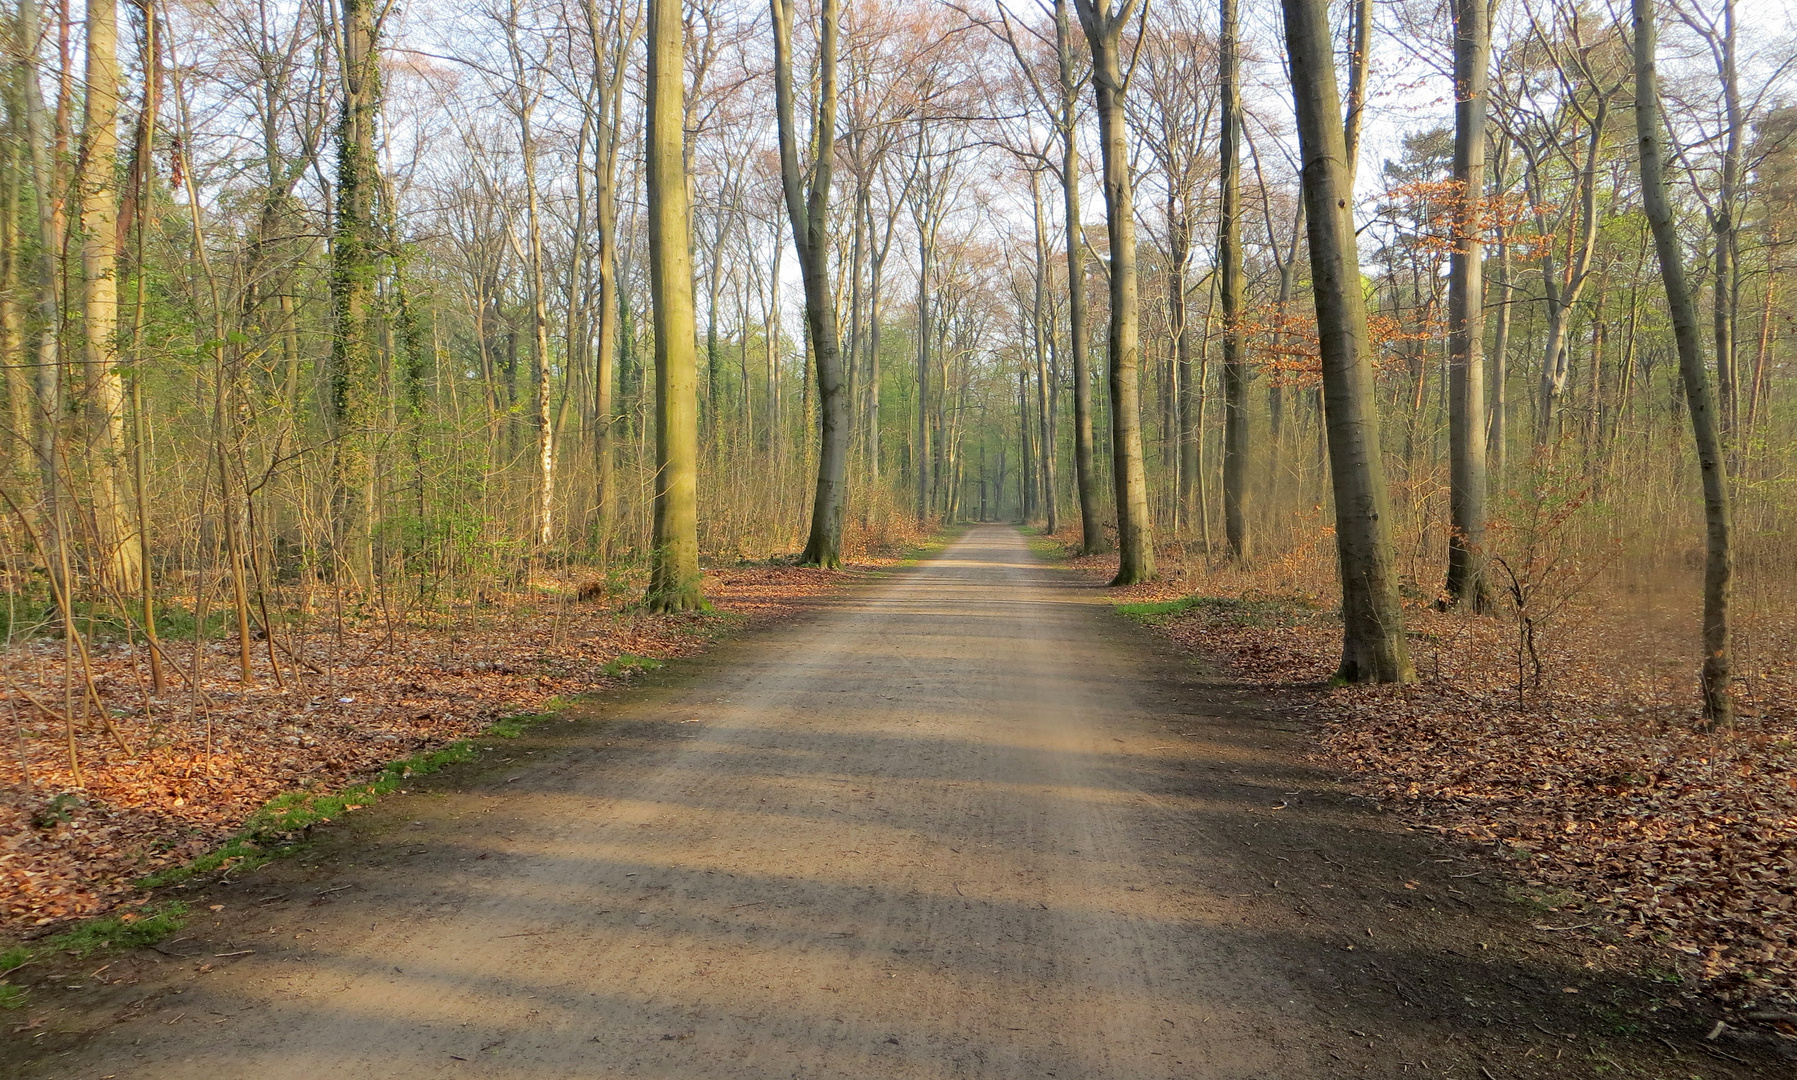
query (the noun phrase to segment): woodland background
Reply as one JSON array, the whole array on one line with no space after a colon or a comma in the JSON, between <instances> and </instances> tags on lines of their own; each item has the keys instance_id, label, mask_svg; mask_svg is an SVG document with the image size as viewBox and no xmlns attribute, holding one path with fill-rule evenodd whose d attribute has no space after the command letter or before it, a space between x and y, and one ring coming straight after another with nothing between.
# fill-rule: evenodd
<instances>
[{"instance_id":1,"label":"woodland background","mask_svg":"<svg viewBox=\"0 0 1797 1080\"><path fill-rule=\"evenodd\" d=\"M692 624L636 611L650 559L655 427L643 154L643 13L632 0L452 0L430 8L311 0L9 0L0 16L0 297L3 686L13 730L0 875L9 930L105 909L131 874L198 853L279 790L331 782L549 695L514 687L461 711L397 690L364 712L374 687L430 686L439 703L499 664L553 682L556 663L602 668ZM1495 3L1483 211L1491 613L1440 615L1424 684L1464 695L1467 717L1682 723L1695 709L1702 540L1697 470L1670 323L1638 184L1627 12L1601 2ZM1066 536L1078 525L1074 395L1083 370L1100 431L1114 406L1103 371L1109 298L1086 44L1052 9L855 2L843 8L828 243L852 427L844 550L851 561L910 543L942 521L1018 519ZM1165 0L1126 30L1142 349L1139 407L1151 519L1177 590L1329 611L1336 570L1289 80L1276 6L1250 2L1241 13L1241 384L1225 388L1218 286L1218 25L1213 7ZM1661 69L1679 231L1701 309L1734 498L1737 732L1776 752L1742 764L1771 797L1797 792L1791 707L1796 439L1797 39L1786 13L1733 0L1675 0L1661 7ZM685 127L698 324L699 544L720 598L736 583L823 587L776 565L804 544L818 449L818 400L776 151L768 11L752 3L687 2ZM1359 142L1356 213L1403 595L1418 617L1439 598L1449 542L1447 270L1459 192L1451 179L1454 97L1445 6L1400 0L1340 7L1336 39ZM1755 873L1797 871L1797 829L1787 801L1756 823ZM817 13L801 6L794 63L803 112L817 104ZM1247 451L1226 478L1224 403L1233 392ZM1075 546L1108 547L1115 513L1108 484L1093 483L1099 535ZM1790 921L1791 889L1753 892L1759 918ZM1787 973L1797 962L1787 934L1756 962ZM585 626L565 655L545 612ZM1089 341L1070 340L1069 301L1083 300ZM1111 441L1098 437L1091 474L1110 476ZM1541 758L1523 753L1505 767L1525 779ZM1741 794L1706 770L1717 800ZM1069 280L1068 233L1083 255Z\"/></svg>"}]
</instances>

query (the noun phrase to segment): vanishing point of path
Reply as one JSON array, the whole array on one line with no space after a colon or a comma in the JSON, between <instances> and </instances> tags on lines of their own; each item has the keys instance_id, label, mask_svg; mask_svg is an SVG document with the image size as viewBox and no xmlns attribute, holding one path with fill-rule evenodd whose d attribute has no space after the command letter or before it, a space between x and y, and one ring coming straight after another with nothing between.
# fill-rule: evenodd
<instances>
[{"instance_id":1,"label":"vanishing point of path","mask_svg":"<svg viewBox=\"0 0 1797 1080\"><path fill-rule=\"evenodd\" d=\"M929 563L821 605L817 615L728 644L676 675L548 725L468 771L354 816L306 858L273 864L205 898L224 908L133 964L140 982L85 1004L28 1076L293 1080L432 1077L1201 1078L1583 1075L1592 1055L1638 1052L1591 1038L1592 1008L1635 989L1517 936L1529 933L1470 864L1347 797L1305 761L1292 722L1266 713L1109 613L1104 594L1036 561L1015 529L984 525ZM1694 1053L1679 1067L1656 1045L1671 1075L1751 1075Z\"/></svg>"}]
</instances>

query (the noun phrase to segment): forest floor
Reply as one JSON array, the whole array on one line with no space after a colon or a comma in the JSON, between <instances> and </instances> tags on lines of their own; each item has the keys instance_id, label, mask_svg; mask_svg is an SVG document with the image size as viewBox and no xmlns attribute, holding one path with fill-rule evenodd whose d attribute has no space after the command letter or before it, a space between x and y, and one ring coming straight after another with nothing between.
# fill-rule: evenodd
<instances>
[{"instance_id":1,"label":"forest floor","mask_svg":"<svg viewBox=\"0 0 1797 1080\"><path fill-rule=\"evenodd\" d=\"M808 612L642 676L634 686L582 701L367 808L319 827L297 856L163 890L188 904L188 923L150 947L86 959L73 947L43 956L22 974L29 994L0 1033L0 1077L507 1077L945 1077L1312 1080L1341 1077L1731 1079L1790 1075L1778 1041L1709 1035L1732 1013L1683 999L1637 944L1569 932L1541 894L1458 837L1407 825L1314 755L1317 728L1285 698L1114 616L1112 592L1032 558L1015 528L985 525L918 568L812 598Z\"/></svg>"},{"instance_id":2,"label":"forest floor","mask_svg":"<svg viewBox=\"0 0 1797 1080\"><path fill-rule=\"evenodd\" d=\"M818 594L841 588L899 560L896 554L860 560L840 572L756 562L707 570L704 589L714 612L655 616L632 602L639 591L582 596L579 574L436 618L314 618L311 634L282 633L279 651L255 641L250 683L239 681L235 639L204 642L196 695L192 640L164 640L168 691L149 695L142 647L98 639L90 645L94 683L112 718L113 735L87 707L82 679L65 688L62 640L29 640L0 656L0 674L14 729L0 753L0 943L56 933L73 921L143 905L141 881L176 876L197 860L208 870L225 870L320 819L373 801L370 781L402 779L505 718L540 712L565 697L615 687L676 657L692 655L726 632L788 618ZM260 835L220 850L253 821ZM75 702L73 726L64 697ZM389 778L381 769L402 762Z\"/></svg>"},{"instance_id":3,"label":"forest floor","mask_svg":"<svg viewBox=\"0 0 1797 1080\"><path fill-rule=\"evenodd\" d=\"M1633 945L1689 996L1728 1004L1731 1022L1797 1048L1797 596L1748 595L1737 608L1737 687L1741 709L1733 732L1697 732L1698 582L1683 574L1650 584L1593 580L1575 594L1537 597L1536 669L1508 596L1499 595L1488 618L1439 611L1424 597L1410 597L1405 610L1419 683L1405 688L1330 688L1340 653L1339 599L1307 588L1311 552L1240 567L1164 549L1159 580L1114 593L1121 610L1189 651L1223 660L1230 675L1277 707L1318 727L1317 761L1415 827L1435 832L1503 867L1520 888L1545 901L1541 930L1602 945ZM1091 581L1114 572L1114 555L1068 559ZM1064 555L1077 537L1066 533L1043 546Z\"/></svg>"}]
</instances>

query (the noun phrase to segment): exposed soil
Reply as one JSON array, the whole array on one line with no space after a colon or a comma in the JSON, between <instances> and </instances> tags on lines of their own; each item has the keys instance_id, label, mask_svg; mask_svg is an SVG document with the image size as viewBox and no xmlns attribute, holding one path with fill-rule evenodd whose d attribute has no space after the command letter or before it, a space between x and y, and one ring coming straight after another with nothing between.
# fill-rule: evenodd
<instances>
[{"instance_id":1,"label":"exposed soil","mask_svg":"<svg viewBox=\"0 0 1797 1080\"><path fill-rule=\"evenodd\" d=\"M1487 861L1377 809L1309 757L1317 733L1259 690L1224 677L1111 613L1106 592L1039 564L1012 528L979 527L936 560L858 593L818 598L814 617L743 637L582 708L327 829L310 852L183 895L205 916L175 938L93 970L39 963L29 1004L0 1042L0 1075L95 1078L224 1076L1115 1077L1752 1077L1790 1074L1772 1046L1703 1039L1715 1019L1672 1006L1631 948L1568 940Z\"/></svg>"},{"instance_id":2,"label":"exposed soil","mask_svg":"<svg viewBox=\"0 0 1797 1080\"><path fill-rule=\"evenodd\" d=\"M151 696L140 650L118 642L94 642L90 667L119 737L77 711L74 739L80 776L72 770L65 724L29 702L61 707L68 692L79 702L82 684L64 688L61 641L29 641L0 655L1 701L15 709L16 724L0 757L0 939L54 933L71 919L101 915L139 899L137 879L184 863L224 842L266 801L287 791L333 791L389 762L477 734L500 717L537 711L558 697L622 684L651 664L700 651L722 630L788 617L810 596L843 586L875 567L871 562L842 571L759 564L710 571L704 588L715 614L655 615L612 596L577 600L578 579L561 591L514 595L428 623L371 616L281 634L282 653L255 642L250 684L238 681L235 642L206 642L197 674L205 695L191 694L194 642L165 640L169 691ZM282 661L278 679L270 652Z\"/></svg>"}]
</instances>

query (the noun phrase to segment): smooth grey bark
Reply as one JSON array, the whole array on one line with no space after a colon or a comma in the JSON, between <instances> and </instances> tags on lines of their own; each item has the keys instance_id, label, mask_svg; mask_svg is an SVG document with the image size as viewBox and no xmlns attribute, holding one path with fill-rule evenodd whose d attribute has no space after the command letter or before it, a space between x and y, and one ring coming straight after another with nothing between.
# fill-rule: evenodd
<instances>
[{"instance_id":1,"label":"smooth grey bark","mask_svg":"<svg viewBox=\"0 0 1797 1080\"><path fill-rule=\"evenodd\" d=\"M1240 324L1244 290L1241 243L1241 89L1238 73L1237 0L1221 0L1218 68L1221 128L1219 141L1220 193L1218 249L1220 315L1223 323L1222 378L1224 400L1223 501L1226 545L1231 559L1246 559L1250 552L1248 521L1248 468L1251 443L1248 393L1250 373L1242 345Z\"/></svg>"},{"instance_id":2,"label":"smooth grey bark","mask_svg":"<svg viewBox=\"0 0 1797 1080\"><path fill-rule=\"evenodd\" d=\"M696 326L690 241L690 213L684 148L684 35L680 0L649 0L645 151L648 202L650 271L654 322L656 434L652 561L648 600L654 611L668 612L702 609L702 577L698 557L696 488L698 448Z\"/></svg>"},{"instance_id":3,"label":"smooth grey bark","mask_svg":"<svg viewBox=\"0 0 1797 1080\"><path fill-rule=\"evenodd\" d=\"M1451 240L1448 329L1449 333L1450 518L1449 555L1445 587L1447 603L1484 611L1491 603L1485 569L1486 438L1484 428L1484 321L1483 246L1487 96L1490 43L1488 0L1454 0L1453 19L1456 116L1452 175L1459 189Z\"/></svg>"},{"instance_id":4,"label":"smooth grey bark","mask_svg":"<svg viewBox=\"0 0 1797 1080\"><path fill-rule=\"evenodd\" d=\"M1282 0L1300 149L1313 292L1323 378L1322 387L1335 515L1344 629L1342 659L1336 678L1344 682L1411 682L1415 676L1408 654L1391 533L1389 499L1383 466L1373 373L1351 207L1350 180L1334 65L1327 0Z\"/></svg>"},{"instance_id":5,"label":"smooth grey bark","mask_svg":"<svg viewBox=\"0 0 1797 1080\"><path fill-rule=\"evenodd\" d=\"M1636 91L1635 107L1643 206L1652 231L1679 356L1680 373L1701 471L1706 539L1702 640L1704 654L1700 679L1705 730L1729 728L1733 720L1729 607L1732 570L1728 477L1716 409L1705 368L1696 307L1684 271L1683 257L1665 177L1665 130L1662 123L1656 69L1656 32L1652 0L1632 0Z\"/></svg>"},{"instance_id":6,"label":"smooth grey bark","mask_svg":"<svg viewBox=\"0 0 1797 1080\"><path fill-rule=\"evenodd\" d=\"M616 23L601 18L594 0L583 1L595 75L602 82L595 94L598 104L597 128L594 139L594 221L597 292L592 405L594 442L595 494L594 549L602 565L607 562L616 514L614 386L619 333L618 232L617 176L620 159L625 61L642 29L642 20L633 16L626 19L621 10Z\"/></svg>"},{"instance_id":7,"label":"smooth grey bark","mask_svg":"<svg viewBox=\"0 0 1797 1080\"><path fill-rule=\"evenodd\" d=\"M1043 506L1046 528L1050 537L1059 531L1059 522L1056 465L1057 454L1054 407L1047 347L1053 333L1047 297L1047 262L1048 252L1039 171L1032 169L1030 174L1036 259L1032 319L1032 344L1034 353L1041 452L1040 459Z\"/></svg>"},{"instance_id":8,"label":"smooth grey bark","mask_svg":"<svg viewBox=\"0 0 1797 1080\"><path fill-rule=\"evenodd\" d=\"M775 37L775 79L782 185L805 290L807 329L816 365L820 421L820 454L808 541L802 559L805 564L833 568L839 566L847 493L846 472L851 421L842 362L835 303L829 279L831 237L828 213L836 143L837 83L837 53L840 18L840 0L823 0L820 16L817 97L811 137L814 153L808 189L801 174L794 108L791 0L771 0Z\"/></svg>"},{"instance_id":9,"label":"smooth grey bark","mask_svg":"<svg viewBox=\"0 0 1797 1080\"><path fill-rule=\"evenodd\" d=\"M1080 505L1082 553L1091 554L1107 550L1109 545L1102 528L1094 458L1094 439L1089 334L1085 296L1085 263L1080 201L1080 161L1077 143L1076 116L1078 86L1066 0L1054 0L1057 58L1060 81L1060 107L1057 124L1062 146L1061 168L1068 288L1068 354L1074 377L1074 444L1075 484Z\"/></svg>"},{"instance_id":10,"label":"smooth grey bark","mask_svg":"<svg viewBox=\"0 0 1797 1080\"><path fill-rule=\"evenodd\" d=\"M1512 322L1513 281L1507 215L1501 208L1495 216L1497 314L1490 356L1490 409L1487 433L1488 471L1501 484L1507 472L1509 430L1508 347ZM1494 171L1491 198L1494 203L1503 199L1507 189L1505 178L1509 141L1505 140L1501 145Z\"/></svg>"},{"instance_id":11,"label":"smooth grey bark","mask_svg":"<svg viewBox=\"0 0 1797 1080\"><path fill-rule=\"evenodd\" d=\"M1091 51L1110 251L1110 316L1108 342L1113 486L1116 506L1119 564L1112 586L1127 586L1151 579L1156 575L1152 521L1148 500L1140 415L1140 364L1138 294L1132 183L1129 164L1121 31L1137 12L1138 0L1125 0L1113 10L1110 0L1074 0Z\"/></svg>"}]
</instances>

